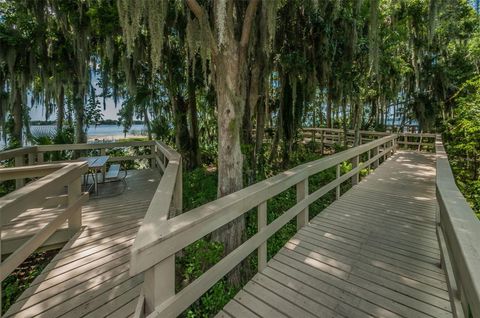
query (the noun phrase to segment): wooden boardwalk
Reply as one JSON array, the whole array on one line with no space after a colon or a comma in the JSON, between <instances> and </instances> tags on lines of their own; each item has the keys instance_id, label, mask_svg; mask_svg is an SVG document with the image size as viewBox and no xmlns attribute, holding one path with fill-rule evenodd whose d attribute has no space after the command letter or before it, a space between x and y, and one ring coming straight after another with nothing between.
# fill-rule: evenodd
<instances>
[{"instance_id":1,"label":"wooden boardwalk","mask_svg":"<svg viewBox=\"0 0 480 318\"><path fill-rule=\"evenodd\" d=\"M255 276L224 308L218 317L423 317L427 318L452 317L445 272L440 267L440 252L436 234L435 161L433 154L406 152L399 152L329 207L298 232L268 264L266 268Z\"/></svg>"},{"instance_id":2,"label":"wooden boardwalk","mask_svg":"<svg viewBox=\"0 0 480 318\"><path fill-rule=\"evenodd\" d=\"M63 248L35 281L10 308L4 317L58 317L62 316L75 317L126 317L133 314L143 279L142 275L129 277L130 248L160 179L160 174L154 170L138 170L130 172L127 178L127 190L120 196L97 199L90 199L83 208L83 228ZM22 229L33 231L49 221L48 212L40 214L36 211L34 219L27 211L21 218L14 220L8 229L2 230L2 235L22 234Z\"/></svg>"},{"instance_id":3,"label":"wooden boardwalk","mask_svg":"<svg viewBox=\"0 0 480 318\"><path fill-rule=\"evenodd\" d=\"M218 317L452 317L445 272L440 267L440 252L436 234L435 163L434 154L399 152L388 160L299 231L269 263L266 268L255 276L224 308ZM42 273L9 310L4 317L128 317L134 313L143 282L143 274L132 277L128 273L131 254L131 246L160 179L159 173L152 170L139 170L128 175L128 189L119 197L89 200L83 208L83 228L63 248ZM3 230L2 235L21 234L26 227L31 231L49 221L48 210L40 215L37 211L29 216L28 212Z\"/></svg>"}]
</instances>

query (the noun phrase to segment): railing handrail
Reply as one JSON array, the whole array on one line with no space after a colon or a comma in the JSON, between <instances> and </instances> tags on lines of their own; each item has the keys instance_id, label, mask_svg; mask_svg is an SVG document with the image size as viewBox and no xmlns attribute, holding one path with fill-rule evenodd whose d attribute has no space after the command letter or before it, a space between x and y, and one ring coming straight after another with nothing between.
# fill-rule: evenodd
<instances>
[{"instance_id":1,"label":"railing handrail","mask_svg":"<svg viewBox=\"0 0 480 318\"><path fill-rule=\"evenodd\" d=\"M26 146L28 147L24 147L7 150L0 151L0 161L11 159L20 156L29 154L34 153L37 151L37 146Z\"/></svg>"},{"instance_id":2,"label":"railing handrail","mask_svg":"<svg viewBox=\"0 0 480 318\"><path fill-rule=\"evenodd\" d=\"M149 146L153 146L156 142L152 140L146 140L144 141L125 141L113 142L91 143L65 144L41 145L36 146L38 152L62 151L65 150L80 150L101 149L121 147Z\"/></svg>"},{"instance_id":3,"label":"railing handrail","mask_svg":"<svg viewBox=\"0 0 480 318\"><path fill-rule=\"evenodd\" d=\"M29 178L42 177L52 172L64 167L69 164L66 162L54 162L56 163L45 164L41 164L29 166L25 166L2 168L0 170L0 181L12 180L22 178Z\"/></svg>"},{"instance_id":4,"label":"railing handrail","mask_svg":"<svg viewBox=\"0 0 480 318\"><path fill-rule=\"evenodd\" d=\"M0 151L0 161L11 159L13 158L30 154L34 154L48 152L71 150L86 150L103 149L128 147L145 146L154 146L156 142L152 140L146 140L142 141L124 141L112 142L90 143L66 144L40 145L22 147L8 150Z\"/></svg>"},{"instance_id":5,"label":"railing handrail","mask_svg":"<svg viewBox=\"0 0 480 318\"><path fill-rule=\"evenodd\" d=\"M436 180L437 200L440 208L439 219L440 226L447 246L448 255L443 255L448 257L452 260L453 274L458 290L454 291L460 295L454 295L460 299L466 318L470 314L474 317L480 317L480 222L465 198L457 187L454 176L449 163L447 154L443 145L440 134L436 137L436 154L437 158L436 169L437 173Z\"/></svg>"},{"instance_id":6,"label":"railing handrail","mask_svg":"<svg viewBox=\"0 0 480 318\"><path fill-rule=\"evenodd\" d=\"M2 281L30 255L41 246L68 221L68 230L71 236L80 230L82 219L81 210L83 205L88 199L88 193L81 193L81 177L88 169L86 162L74 162L67 164L55 164L30 167L5 168L0 170L0 174L12 175L18 172L23 177L28 177L28 174L35 176L39 175L38 170L43 177L30 183L23 187L6 195L0 199L0 231L2 225L6 224L30 208L38 208L55 196L65 198L65 205L58 206L49 212L56 215L51 219L31 237L17 248L4 260L0 264L0 281ZM67 195L57 195L67 187Z\"/></svg>"},{"instance_id":7,"label":"railing handrail","mask_svg":"<svg viewBox=\"0 0 480 318\"><path fill-rule=\"evenodd\" d=\"M45 197L55 191L59 191L67 184L87 172L88 167L86 162L73 162L66 164L52 164L52 172L33 182L4 196L0 200L0 225L6 224L26 210L45 200ZM9 173L18 169L20 172L24 167L16 168L4 168L9 170ZM50 165L42 165L34 167L42 170ZM3 173L0 169L0 175Z\"/></svg>"},{"instance_id":8,"label":"railing handrail","mask_svg":"<svg viewBox=\"0 0 480 318\"><path fill-rule=\"evenodd\" d=\"M266 241L272 235L292 218L301 216L301 223L308 222L308 206L330 191L339 188L340 184L351 178L356 178L357 183L360 170L374 163L394 150L397 136L393 134L315 161L303 164L280 174L177 216L168 220L152 219L145 227L145 233L137 237L132 248L130 267L130 274L134 275L145 271L147 288L145 298L161 300L160 305L148 304L148 312L155 311L153 316L162 317L174 316L181 312L198 297L242 260ZM295 185L297 186L297 204L268 225L267 224L252 237L180 292L172 295L174 268L174 255L185 247L249 211L253 208L262 206L271 198ZM313 175L337 165L337 179L308 194L308 178ZM354 160L354 168L340 177L338 167L343 161ZM361 165L359 162L359 155L375 150L374 155ZM155 286L153 281L162 282L162 286ZM385 152L378 152L381 145Z\"/></svg>"}]
</instances>

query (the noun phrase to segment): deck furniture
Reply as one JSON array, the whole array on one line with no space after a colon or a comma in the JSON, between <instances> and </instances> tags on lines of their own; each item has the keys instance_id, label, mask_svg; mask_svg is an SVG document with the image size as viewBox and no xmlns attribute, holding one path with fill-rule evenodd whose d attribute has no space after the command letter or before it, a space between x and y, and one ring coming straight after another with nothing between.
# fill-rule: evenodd
<instances>
[{"instance_id":1,"label":"deck furniture","mask_svg":"<svg viewBox=\"0 0 480 318\"><path fill-rule=\"evenodd\" d=\"M98 194L98 172L102 172L102 182L106 181L105 180L105 176L103 168L105 167L108 160L109 160L109 156L93 156L91 157L82 157L77 160L80 161L86 161L88 165L89 170L89 174L92 175L93 180L94 184L94 190L95 194Z\"/></svg>"},{"instance_id":2,"label":"deck furniture","mask_svg":"<svg viewBox=\"0 0 480 318\"><path fill-rule=\"evenodd\" d=\"M104 178L105 182L124 181L126 179L128 172L126 168L122 168L121 164L111 164L106 173ZM120 176L121 173L123 173L123 176Z\"/></svg>"}]
</instances>

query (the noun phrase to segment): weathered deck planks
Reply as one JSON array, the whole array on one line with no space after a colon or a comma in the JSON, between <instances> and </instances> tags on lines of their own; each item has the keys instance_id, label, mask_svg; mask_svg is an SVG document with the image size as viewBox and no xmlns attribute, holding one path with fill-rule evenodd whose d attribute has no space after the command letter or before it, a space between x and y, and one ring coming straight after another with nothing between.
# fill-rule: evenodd
<instances>
[{"instance_id":1,"label":"weathered deck planks","mask_svg":"<svg viewBox=\"0 0 480 318\"><path fill-rule=\"evenodd\" d=\"M313 219L308 225L302 228L268 264L266 268L255 276L217 316L222 317L279 317L283 316L298 317L452 317L445 273L440 267L440 252L435 229L436 209L434 155L401 151L383 164L372 174Z\"/></svg>"},{"instance_id":2,"label":"weathered deck planks","mask_svg":"<svg viewBox=\"0 0 480 318\"><path fill-rule=\"evenodd\" d=\"M434 155L400 151L358 185L349 191L299 231L269 263L266 268L255 276L217 316L219 317L452 317L451 308L445 274L439 266L440 254L435 225L436 215ZM143 281L142 275L129 277L130 248L161 176L148 169L128 174L128 190L120 196L90 200L83 210L83 228L61 251L10 309L4 317L127 317L133 314ZM2 235L22 235L27 227L31 232L55 216L44 210L25 213L6 228Z\"/></svg>"},{"instance_id":3,"label":"weathered deck planks","mask_svg":"<svg viewBox=\"0 0 480 318\"><path fill-rule=\"evenodd\" d=\"M83 228L63 248L32 284L10 308L4 317L84 317L126 317L133 314L143 279L141 275L129 277L130 248L160 179L159 172L151 170L130 171L127 180L127 190L120 196L92 199L83 207ZM51 215L32 211L29 215L15 221L2 235L18 235L27 224L30 232L45 222Z\"/></svg>"}]
</instances>

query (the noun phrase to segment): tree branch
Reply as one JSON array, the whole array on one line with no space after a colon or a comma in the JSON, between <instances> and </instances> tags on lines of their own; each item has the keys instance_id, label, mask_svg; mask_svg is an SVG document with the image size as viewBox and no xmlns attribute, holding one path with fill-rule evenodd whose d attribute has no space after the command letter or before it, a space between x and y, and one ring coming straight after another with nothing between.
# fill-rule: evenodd
<instances>
[{"instance_id":1,"label":"tree branch","mask_svg":"<svg viewBox=\"0 0 480 318\"><path fill-rule=\"evenodd\" d=\"M196 0L186 0L187 5L200 22L201 24L203 19L206 19L205 15L207 15L205 11L199 4ZM207 27L206 33L207 32L210 39L210 44L212 49L212 53L215 55L218 53L217 46L213 33L209 24L205 25L205 27Z\"/></svg>"},{"instance_id":2,"label":"tree branch","mask_svg":"<svg viewBox=\"0 0 480 318\"><path fill-rule=\"evenodd\" d=\"M259 1L261 0L250 0L249 4L246 10L242 31L240 43L240 47L246 47L248 44L251 31L255 16L258 5Z\"/></svg>"}]
</instances>

